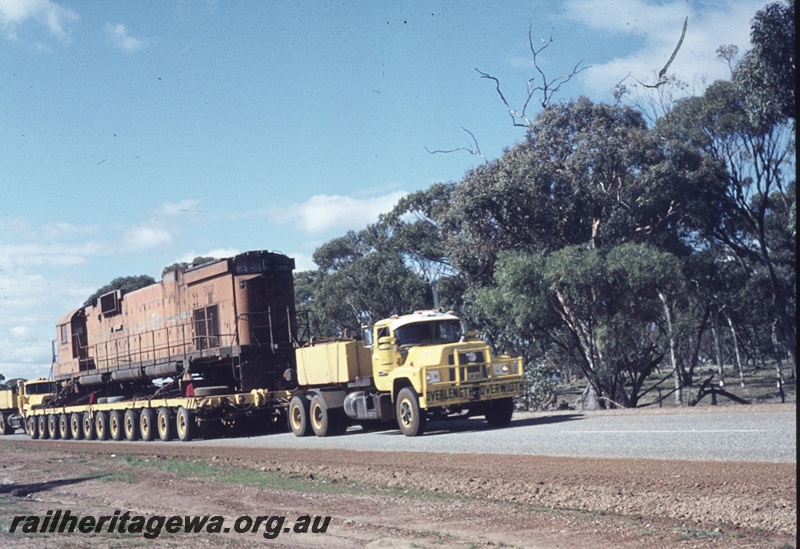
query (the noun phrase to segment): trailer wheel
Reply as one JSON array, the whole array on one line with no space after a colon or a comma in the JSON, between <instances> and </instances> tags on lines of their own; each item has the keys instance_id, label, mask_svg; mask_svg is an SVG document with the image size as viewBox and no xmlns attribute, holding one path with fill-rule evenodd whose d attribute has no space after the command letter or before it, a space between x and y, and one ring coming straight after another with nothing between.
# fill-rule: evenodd
<instances>
[{"instance_id":1,"label":"trailer wheel","mask_svg":"<svg viewBox=\"0 0 800 549\"><path fill-rule=\"evenodd\" d=\"M309 408L308 399L304 396L297 395L290 400L288 419L290 428L297 437L304 437L311 434L311 427L309 421Z\"/></svg>"},{"instance_id":2,"label":"trailer wheel","mask_svg":"<svg viewBox=\"0 0 800 549\"><path fill-rule=\"evenodd\" d=\"M26 418L26 429L29 435L33 439L38 439L38 425L37 418L33 416Z\"/></svg>"},{"instance_id":3,"label":"trailer wheel","mask_svg":"<svg viewBox=\"0 0 800 549\"><path fill-rule=\"evenodd\" d=\"M119 411L115 410L110 412L109 417L109 422L108 426L111 439L115 441L120 441L123 437L123 424L122 415Z\"/></svg>"},{"instance_id":4,"label":"trailer wheel","mask_svg":"<svg viewBox=\"0 0 800 549\"><path fill-rule=\"evenodd\" d=\"M58 426L59 434L60 438L65 440L69 439L71 434L69 416L65 413L63 413L58 416Z\"/></svg>"},{"instance_id":5,"label":"trailer wheel","mask_svg":"<svg viewBox=\"0 0 800 549\"><path fill-rule=\"evenodd\" d=\"M37 416L37 427L40 439L45 439L49 438L48 435L47 416L43 415L39 415L41 416Z\"/></svg>"},{"instance_id":6,"label":"trailer wheel","mask_svg":"<svg viewBox=\"0 0 800 549\"><path fill-rule=\"evenodd\" d=\"M139 423L141 438L145 441L150 441L154 440L156 432L156 428L155 415L152 409L148 408L145 408L140 411Z\"/></svg>"},{"instance_id":7,"label":"trailer wheel","mask_svg":"<svg viewBox=\"0 0 800 549\"><path fill-rule=\"evenodd\" d=\"M95 415L94 427L97 440L107 440L110 434L108 413L103 411L98 411Z\"/></svg>"},{"instance_id":8,"label":"trailer wheel","mask_svg":"<svg viewBox=\"0 0 800 549\"><path fill-rule=\"evenodd\" d=\"M176 422L176 432L179 439L184 442L190 441L194 436L196 424L195 423L193 414L188 411L185 407L181 406L177 409Z\"/></svg>"},{"instance_id":9,"label":"trailer wheel","mask_svg":"<svg viewBox=\"0 0 800 549\"><path fill-rule=\"evenodd\" d=\"M8 423L5 413L0 413L0 436L11 434L13 430Z\"/></svg>"},{"instance_id":10,"label":"trailer wheel","mask_svg":"<svg viewBox=\"0 0 800 549\"><path fill-rule=\"evenodd\" d=\"M129 441L133 441L137 440L139 432L139 418L136 411L132 409L128 409L125 413L124 418L124 426L125 438Z\"/></svg>"},{"instance_id":11,"label":"trailer wheel","mask_svg":"<svg viewBox=\"0 0 800 549\"><path fill-rule=\"evenodd\" d=\"M78 413L72 413L70 416L70 430L72 438L76 440L79 440L83 438L83 433L81 417Z\"/></svg>"},{"instance_id":12,"label":"trailer wheel","mask_svg":"<svg viewBox=\"0 0 800 549\"><path fill-rule=\"evenodd\" d=\"M513 397L508 397L489 401L485 403L485 418L488 424L492 427L502 427L507 426L510 422L513 414L514 406Z\"/></svg>"},{"instance_id":13,"label":"trailer wheel","mask_svg":"<svg viewBox=\"0 0 800 549\"><path fill-rule=\"evenodd\" d=\"M405 387L398 393L396 403L396 414L398 425L402 433L407 436L419 436L424 433L427 419L420 407L416 392L410 387Z\"/></svg>"},{"instance_id":14,"label":"trailer wheel","mask_svg":"<svg viewBox=\"0 0 800 549\"><path fill-rule=\"evenodd\" d=\"M82 416L82 428L84 439L89 440L93 440L95 437L95 433L94 424L92 416L90 412L84 412Z\"/></svg>"},{"instance_id":15,"label":"trailer wheel","mask_svg":"<svg viewBox=\"0 0 800 549\"><path fill-rule=\"evenodd\" d=\"M48 434L49 438L54 440L59 439L60 432L59 431L59 423L58 416L54 414L47 414L47 426Z\"/></svg>"},{"instance_id":16,"label":"trailer wheel","mask_svg":"<svg viewBox=\"0 0 800 549\"><path fill-rule=\"evenodd\" d=\"M173 419L169 409L166 407L162 407L158 409L157 418L157 426L159 438L163 441L170 441L173 435Z\"/></svg>"}]
</instances>

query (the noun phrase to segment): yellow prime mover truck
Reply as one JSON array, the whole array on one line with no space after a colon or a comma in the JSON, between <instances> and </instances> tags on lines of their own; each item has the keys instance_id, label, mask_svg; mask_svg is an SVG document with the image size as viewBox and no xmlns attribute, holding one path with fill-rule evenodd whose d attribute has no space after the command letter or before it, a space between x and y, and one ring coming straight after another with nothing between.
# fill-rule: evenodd
<instances>
[{"instance_id":1,"label":"yellow prime mover truck","mask_svg":"<svg viewBox=\"0 0 800 549\"><path fill-rule=\"evenodd\" d=\"M490 426L505 426L511 419L514 406L513 397L524 394L522 359L505 356L492 356L489 346L473 332L464 332L460 319L452 314L435 311L419 311L413 314L385 319L363 330L361 341L328 341L299 348L296 352L298 387L289 404L289 426L296 436L305 436L313 433L320 436L343 432L352 421L361 422L367 428L375 422L388 423L394 419L405 436L423 435L428 419L458 415L484 415Z\"/></svg>"}]
</instances>

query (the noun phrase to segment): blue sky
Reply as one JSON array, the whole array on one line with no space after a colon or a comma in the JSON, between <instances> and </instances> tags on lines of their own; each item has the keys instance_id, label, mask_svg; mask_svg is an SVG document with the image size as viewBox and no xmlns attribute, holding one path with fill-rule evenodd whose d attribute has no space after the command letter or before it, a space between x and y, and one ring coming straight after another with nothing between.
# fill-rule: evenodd
<instances>
[{"instance_id":1,"label":"blue sky","mask_svg":"<svg viewBox=\"0 0 800 549\"><path fill-rule=\"evenodd\" d=\"M151 2L40 0L0 0L0 369L7 378L48 375L56 320L116 276L148 274L158 279L164 266L200 255L226 256L253 249L276 250L295 257L299 269L314 268L311 257L317 246L352 229L359 230L391 208L401 196L440 181L456 181L482 161L494 159L524 134L513 126L490 81L481 79L475 68L498 77L511 106L520 107L534 72L528 47L529 24L536 44L552 35L553 42L539 60L550 79L569 71L579 61L588 67L556 97L562 99L583 95L609 102L614 85L628 76L651 83L674 49L685 18L689 17L686 39L669 70L698 94L712 81L730 74L714 53L724 43L748 49L750 19L767 1L690 1L470 1L322 2L179 0ZM434 154L427 152L474 146L465 129L474 134L484 158L466 153Z\"/></svg>"}]
</instances>

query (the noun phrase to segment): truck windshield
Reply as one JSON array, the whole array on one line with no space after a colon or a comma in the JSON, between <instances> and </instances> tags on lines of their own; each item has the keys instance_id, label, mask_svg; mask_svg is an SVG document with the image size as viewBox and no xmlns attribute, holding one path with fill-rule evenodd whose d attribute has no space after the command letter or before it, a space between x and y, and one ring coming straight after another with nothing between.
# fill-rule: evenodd
<instances>
[{"instance_id":1,"label":"truck windshield","mask_svg":"<svg viewBox=\"0 0 800 549\"><path fill-rule=\"evenodd\" d=\"M461 331L460 322L456 320L448 320L446 321L431 321L406 324L394 330L394 334L399 346L410 345L422 345L452 343L458 342L461 336Z\"/></svg>"},{"instance_id":2,"label":"truck windshield","mask_svg":"<svg viewBox=\"0 0 800 549\"><path fill-rule=\"evenodd\" d=\"M56 384L53 382L45 382L41 383L26 384L25 388L26 394L48 394L56 392Z\"/></svg>"}]
</instances>

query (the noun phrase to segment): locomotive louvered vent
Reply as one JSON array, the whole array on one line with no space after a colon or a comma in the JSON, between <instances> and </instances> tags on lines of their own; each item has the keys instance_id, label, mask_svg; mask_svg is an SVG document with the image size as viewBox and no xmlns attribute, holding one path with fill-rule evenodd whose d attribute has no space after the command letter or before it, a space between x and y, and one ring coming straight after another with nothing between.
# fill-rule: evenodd
<instances>
[{"instance_id":1,"label":"locomotive louvered vent","mask_svg":"<svg viewBox=\"0 0 800 549\"><path fill-rule=\"evenodd\" d=\"M101 312L104 316L110 316L119 313L121 309L121 290L116 290L100 296L99 300Z\"/></svg>"}]
</instances>

